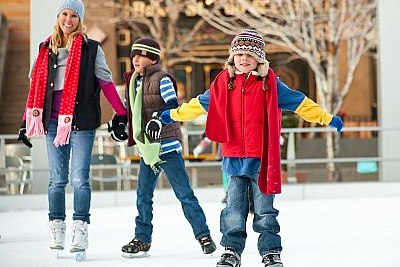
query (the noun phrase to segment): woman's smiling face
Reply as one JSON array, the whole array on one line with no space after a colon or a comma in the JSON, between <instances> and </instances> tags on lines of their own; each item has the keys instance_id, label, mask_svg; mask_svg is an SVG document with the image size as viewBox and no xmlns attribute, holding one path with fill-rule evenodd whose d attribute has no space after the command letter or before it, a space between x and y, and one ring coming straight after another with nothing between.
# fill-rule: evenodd
<instances>
[{"instance_id":1,"label":"woman's smiling face","mask_svg":"<svg viewBox=\"0 0 400 267\"><path fill-rule=\"evenodd\" d=\"M57 18L59 27L60 27L63 33L67 36L73 32L78 28L80 18L79 17L77 13L70 9L64 9L58 16Z\"/></svg>"}]
</instances>

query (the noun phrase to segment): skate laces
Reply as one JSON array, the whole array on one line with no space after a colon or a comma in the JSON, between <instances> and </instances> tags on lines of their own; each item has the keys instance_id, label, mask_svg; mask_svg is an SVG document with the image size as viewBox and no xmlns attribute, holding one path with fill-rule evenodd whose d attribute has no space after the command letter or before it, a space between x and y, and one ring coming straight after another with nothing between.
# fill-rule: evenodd
<instances>
[{"instance_id":1,"label":"skate laces","mask_svg":"<svg viewBox=\"0 0 400 267\"><path fill-rule=\"evenodd\" d=\"M199 238L199 243L200 241L201 245L206 246L210 245L213 241L210 235L206 235L206 236Z\"/></svg>"},{"instance_id":2,"label":"skate laces","mask_svg":"<svg viewBox=\"0 0 400 267\"><path fill-rule=\"evenodd\" d=\"M226 248L225 252L221 255L221 261L229 263L233 266L236 266L236 264L239 260L240 262L240 256L237 252L230 248Z\"/></svg>"},{"instance_id":3,"label":"skate laces","mask_svg":"<svg viewBox=\"0 0 400 267\"><path fill-rule=\"evenodd\" d=\"M56 220L51 221L50 226L50 228L52 235L53 242L58 243L62 243L64 242L65 230L65 225L63 221L58 219Z\"/></svg>"},{"instance_id":4,"label":"skate laces","mask_svg":"<svg viewBox=\"0 0 400 267\"><path fill-rule=\"evenodd\" d=\"M136 250L141 251L147 250L149 248L149 244L143 242L138 239L134 238L129 244L133 246Z\"/></svg>"},{"instance_id":5,"label":"skate laces","mask_svg":"<svg viewBox=\"0 0 400 267\"><path fill-rule=\"evenodd\" d=\"M73 239L72 243L75 244L79 244L81 243L83 238L85 238L87 229L84 225L84 222L82 221L76 221L78 222L74 222L73 227L74 227L73 232Z\"/></svg>"},{"instance_id":6,"label":"skate laces","mask_svg":"<svg viewBox=\"0 0 400 267\"><path fill-rule=\"evenodd\" d=\"M266 266L268 266L268 264L283 263L281 262L280 253L270 253L268 254L267 254L263 257L262 262Z\"/></svg>"},{"instance_id":7,"label":"skate laces","mask_svg":"<svg viewBox=\"0 0 400 267\"><path fill-rule=\"evenodd\" d=\"M135 238L136 239L134 239L128 244L135 246L139 246L143 244L143 242Z\"/></svg>"}]
</instances>

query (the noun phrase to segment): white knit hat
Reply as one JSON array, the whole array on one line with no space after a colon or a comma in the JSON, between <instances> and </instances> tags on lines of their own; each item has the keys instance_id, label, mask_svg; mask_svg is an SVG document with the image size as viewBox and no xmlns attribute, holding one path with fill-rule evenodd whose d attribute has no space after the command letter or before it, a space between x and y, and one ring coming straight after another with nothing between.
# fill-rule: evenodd
<instances>
[{"instance_id":1,"label":"white knit hat","mask_svg":"<svg viewBox=\"0 0 400 267\"><path fill-rule=\"evenodd\" d=\"M263 77L267 75L269 67L269 62L265 58L265 43L263 37L259 33L254 30L250 29L246 29L241 32L235 36L231 43L230 52L229 56L226 63L226 68L227 66L231 79L235 74L234 59L233 61L234 55L241 54L247 54L252 56L259 63L257 69L258 74Z\"/></svg>"},{"instance_id":2,"label":"white knit hat","mask_svg":"<svg viewBox=\"0 0 400 267\"><path fill-rule=\"evenodd\" d=\"M58 5L57 10L57 16L65 9L70 9L74 11L79 17L82 23L84 19L84 5L82 1L80 0L61 0Z\"/></svg>"}]
</instances>

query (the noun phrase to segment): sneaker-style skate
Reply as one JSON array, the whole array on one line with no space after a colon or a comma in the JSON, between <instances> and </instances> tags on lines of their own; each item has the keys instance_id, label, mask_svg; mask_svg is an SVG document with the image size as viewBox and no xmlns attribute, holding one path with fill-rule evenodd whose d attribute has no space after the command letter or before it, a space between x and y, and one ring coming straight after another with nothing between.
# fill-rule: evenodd
<instances>
[{"instance_id":1,"label":"sneaker-style skate","mask_svg":"<svg viewBox=\"0 0 400 267\"><path fill-rule=\"evenodd\" d=\"M217 264L216 267L240 267L241 265L241 256L234 250L230 248L226 248L224 253L221 256L221 258Z\"/></svg>"},{"instance_id":2,"label":"sneaker-style skate","mask_svg":"<svg viewBox=\"0 0 400 267\"><path fill-rule=\"evenodd\" d=\"M79 220L74 220L73 225L73 235L71 247L70 252L75 254L75 257L76 261L81 261L86 259L86 250L88 247L88 227L87 222L86 222Z\"/></svg>"},{"instance_id":3,"label":"sneaker-style skate","mask_svg":"<svg viewBox=\"0 0 400 267\"><path fill-rule=\"evenodd\" d=\"M50 221L50 228L51 234L50 243L50 247L55 253L56 258L58 258L58 255L60 251L64 249L65 245L65 235L66 225L64 221L58 219Z\"/></svg>"},{"instance_id":4,"label":"sneaker-style skate","mask_svg":"<svg viewBox=\"0 0 400 267\"><path fill-rule=\"evenodd\" d=\"M198 241L200 244L202 248L204 254L208 254L212 253L216 250L216 246L213 240L210 235L206 235L206 236L199 238Z\"/></svg>"},{"instance_id":5,"label":"sneaker-style skate","mask_svg":"<svg viewBox=\"0 0 400 267\"><path fill-rule=\"evenodd\" d=\"M123 252L122 256L127 258L140 257L146 257L151 256L147 253L151 247L151 243L145 243L136 238L135 238L127 244L122 247L122 252Z\"/></svg>"},{"instance_id":6,"label":"sneaker-style skate","mask_svg":"<svg viewBox=\"0 0 400 267\"><path fill-rule=\"evenodd\" d=\"M263 256L262 261L263 264L265 264L265 267L283 267L283 265L280 257L280 253L278 252L271 252L273 253L269 253Z\"/></svg>"}]
</instances>

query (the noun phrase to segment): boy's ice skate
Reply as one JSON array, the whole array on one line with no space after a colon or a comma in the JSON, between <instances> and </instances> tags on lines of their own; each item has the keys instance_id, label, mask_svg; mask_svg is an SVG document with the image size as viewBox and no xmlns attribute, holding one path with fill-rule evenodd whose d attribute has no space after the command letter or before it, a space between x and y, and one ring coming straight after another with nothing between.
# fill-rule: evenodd
<instances>
[{"instance_id":1,"label":"boy's ice skate","mask_svg":"<svg viewBox=\"0 0 400 267\"><path fill-rule=\"evenodd\" d=\"M50 221L51 240L50 238L50 247L54 252L57 259L60 251L64 249L65 245L65 235L66 225L64 221L58 219Z\"/></svg>"},{"instance_id":2,"label":"boy's ice skate","mask_svg":"<svg viewBox=\"0 0 400 267\"><path fill-rule=\"evenodd\" d=\"M204 254L210 254L214 252L216 250L216 246L213 240L210 235L206 235L206 236L199 238L198 241L200 244L202 248Z\"/></svg>"},{"instance_id":3,"label":"boy's ice skate","mask_svg":"<svg viewBox=\"0 0 400 267\"><path fill-rule=\"evenodd\" d=\"M145 243L136 238L135 238L127 244L122 247L122 252L123 252L122 256L127 258L142 257L146 257L151 256L147 253L151 247L151 243Z\"/></svg>"},{"instance_id":4,"label":"boy's ice skate","mask_svg":"<svg viewBox=\"0 0 400 267\"><path fill-rule=\"evenodd\" d=\"M230 248L226 248L224 253L222 254L220 259L216 266L217 267L240 267L241 265L241 256L234 250Z\"/></svg>"},{"instance_id":5,"label":"boy's ice skate","mask_svg":"<svg viewBox=\"0 0 400 267\"><path fill-rule=\"evenodd\" d=\"M265 267L283 267L283 265L280 257L280 253L278 252L272 252L274 253L269 253L263 256L262 261L263 264L265 264Z\"/></svg>"},{"instance_id":6,"label":"boy's ice skate","mask_svg":"<svg viewBox=\"0 0 400 267\"><path fill-rule=\"evenodd\" d=\"M86 250L88 247L88 227L87 222L86 222L79 220L74 220L73 225L73 235L71 247L70 252L75 254L75 257L76 261L81 261L86 259Z\"/></svg>"}]
</instances>

